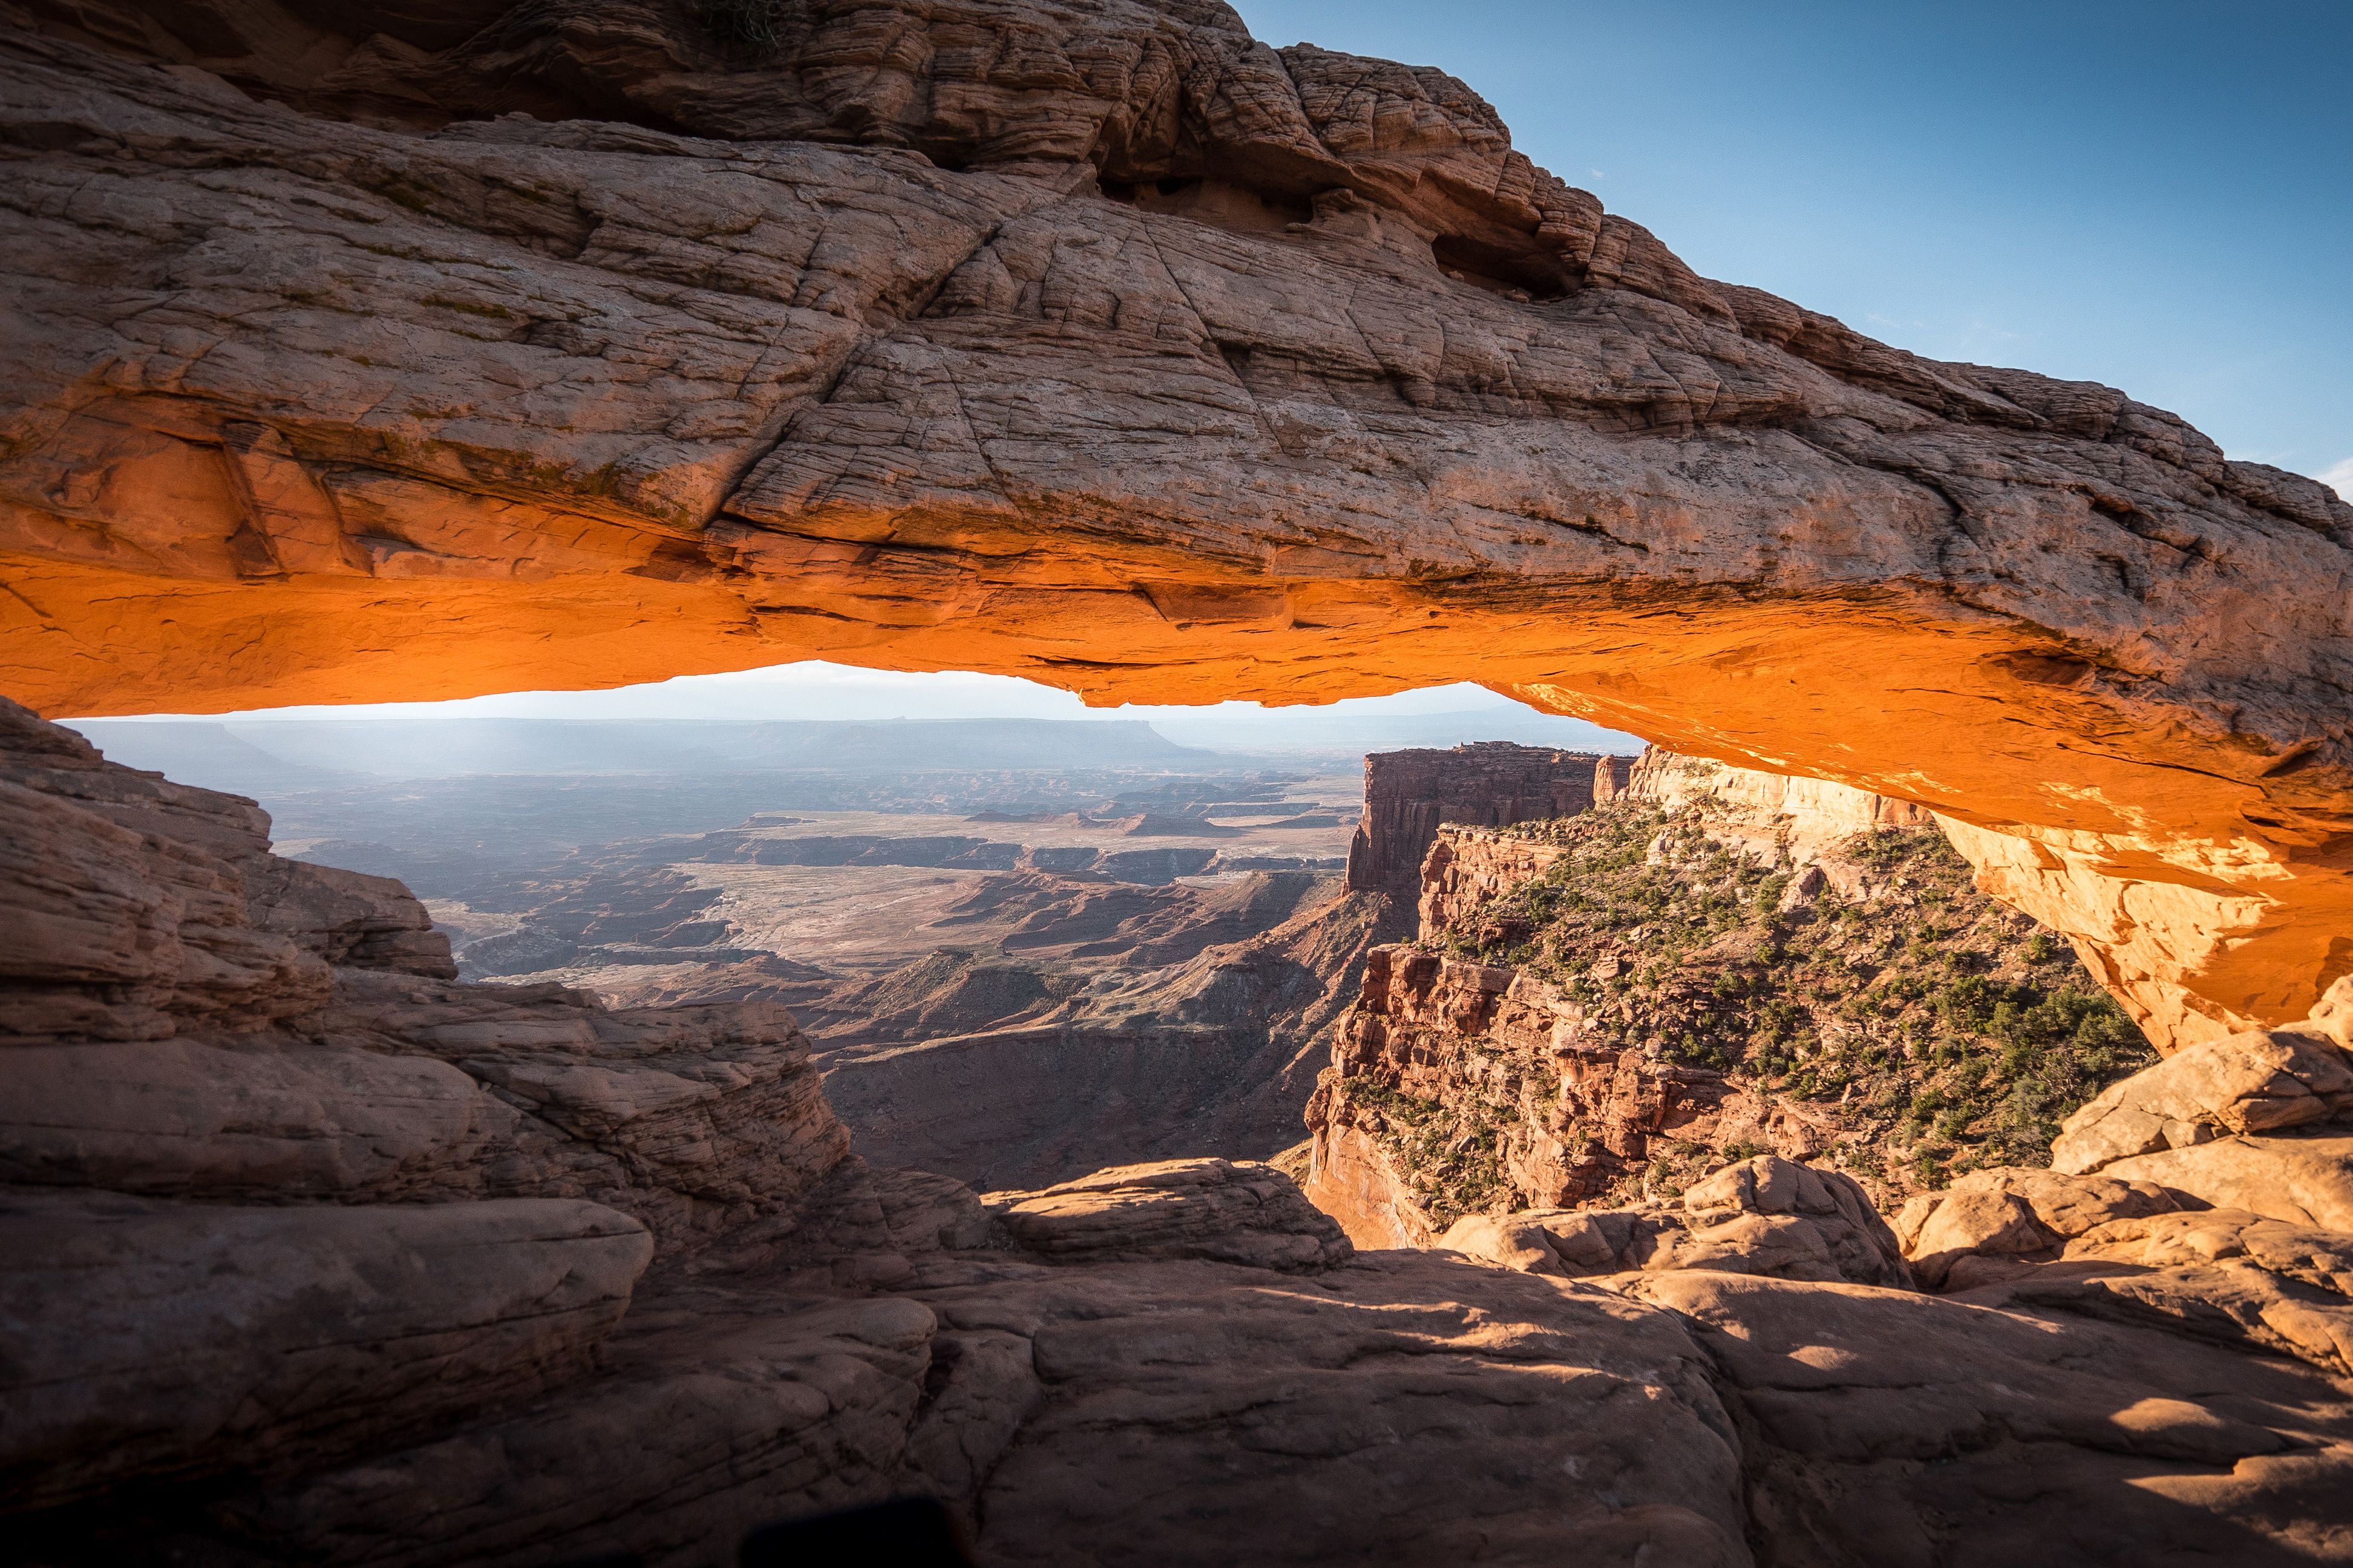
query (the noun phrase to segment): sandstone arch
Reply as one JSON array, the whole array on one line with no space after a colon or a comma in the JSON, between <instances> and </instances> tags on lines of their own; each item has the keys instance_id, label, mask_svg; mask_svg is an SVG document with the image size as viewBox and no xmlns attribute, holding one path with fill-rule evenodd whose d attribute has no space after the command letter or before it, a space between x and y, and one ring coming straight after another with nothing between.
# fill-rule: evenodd
<instances>
[{"instance_id":1,"label":"sandstone arch","mask_svg":"<svg viewBox=\"0 0 2353 1568\"><path fill-rule=\"evenodd\" d=\"M1999 892L2070 933L2162 1042L2297 1017L2353 959L2353 510L2315 482L2224 457L2181 420L2100 386L1916 359L1760 291L1698 279L1650 235L1529 163L1482 100L1440 72L1251 41L1229 10L1192 0L787 5L773 55L731 53L679 9L626 0L369 10L219 1L171 32L131 5L59 6L1 46L7 182L0 243L12 374L0 388L0 689L51 715L442 697L529 686L593 686L806 658L1021 673L1103 700L1319 700L1464 678L1724 760L1850 783L1933 806Z\"/></svg>"}]
</instances>

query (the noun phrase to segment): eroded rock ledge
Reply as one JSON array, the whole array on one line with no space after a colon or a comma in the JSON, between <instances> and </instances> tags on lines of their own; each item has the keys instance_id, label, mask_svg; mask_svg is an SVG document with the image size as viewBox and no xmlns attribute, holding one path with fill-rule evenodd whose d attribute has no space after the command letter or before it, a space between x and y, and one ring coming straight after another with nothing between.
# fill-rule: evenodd
<instances>
[{"instance_id":1,"label":"eroded rock ledge","mask_svg":"<svg viewBox=\"0 0 2353 1568\"><path fill-rule=\"evenodd\" d=\"M1229 10L1191 0L794 5L765 58L732 52L682 7L625 0L322 11L223 0L174 9L41 0L4 13L0 254L13 374L0 394L0 688L51 714L432 697L528 686L598 685L822 654L884 666L1002 669L1112 700L1315 699L1469 678L1695 752L1843 782L1935 807L2004 896L2100 951L2109 983L2168 1045L2299 1018L2346 963L2351 510L2316 483L2224 456L2182 421L2105 387L1910 356L1759 290L1698 279L1650 234L1530 163L1474 91L1436 71L1252 41Z\"/></svg>"},{"instance_id":2,"label":"eroded rock ledge","mask_svg":"<svg viewBox=\"0 0 2353 1568\"><path fill-rule=\"evenodd\" d=\"M2055 1563L2183 1549L2233 1562L2305 1561L2342 1536L2353 1431L2330 1337L2339 1235L2179 1208L2129 1211L2196 1232L2088 1230L2112 1250L2092 1274L2055 1262L1996 1304L1894 1289L1906 1267L1844 1179L1762 1158L1694 1189L1679 1215L1543 1215L1537 1257L1355 1251L1277 1171L1208 1158L1118 1169L1039 1192L989 1194L849 1155L786 1016L751 1005L610 1012L554 988L463 985L399 885L276 859L253 805L105 763L70 733L0 709L0 1466L13 1552L29 1563L540 1564L626 1552L660 1568L719 1562L753 1524L915 1489L948 1500L988 1564L1222 1560L1242 1540L1263 1563L1557 1563L1566 1542L1598 1562L1949 1561L1954 1538ZM2271 1284L2210 1310L2242 1257ZM2094 1215L2036 1199L2062 1225ZM2224 1268L2171 1266L2201 1247Z\"/></svg>"}]
</instances>

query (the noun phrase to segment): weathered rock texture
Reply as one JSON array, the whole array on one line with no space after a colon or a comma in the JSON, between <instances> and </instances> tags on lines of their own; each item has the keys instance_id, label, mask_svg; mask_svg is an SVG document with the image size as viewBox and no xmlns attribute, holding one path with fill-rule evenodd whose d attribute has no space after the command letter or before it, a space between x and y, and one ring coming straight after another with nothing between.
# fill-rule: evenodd
<instances>
[{"instance_id":1,"label":"weathered rock texture","mask_svg":"<svg viewBox=\"0 0 2353 1568\"><path fill-rule=\"evenodd\" d=\"M573 1201L497 1200L441 1205L254 1207L164 1203L80 1193L0 1197L0 1319L8 1328L6 1475L12 1511L60 1504L124 1481L301 1467L542 1393L590 1369L595 1350L617 1325L653 1248L643 1226L613 1209Z\"/></svg>"},{"instance_id":2,"label":"weathered rock texture","mask_svg":"<svg viewBox=\"0 0 2353 1568\"><path fill-rule=\"evenodd\" d=\"M1291 1178L1264 1163L1199 1159L1112 1168L1038 1192L988 1194L982 1200L1019 1247L1054 1260L1128 1260L1198 1258L1288 1270L1326 1268L1349 1257L1351 1247L1336 1223L1309 1204Z\"/></svg>"},{"instance_id":3,"label":"weathered rock texture","mask_svg":"<svg viewBox=\"0 0 2353 1568\"><path fill-rule=\"evenodd\" d=\"M1426 858L1417 940L1374 949L1307 1113L1313 1149L1305 1184L1363 1246L1428 1245L1463 1214L1644 1204L1758 1150L1851 1169L1891 1207L1955 1169L2045 1159L2058 1121L2151 1053L2063 944L1969 889L1967 871L1925 812L1834 784L1774 779L1651 750L1617 797L1577 816L1501 830L1443 826ZM2220 1046L2181 1052L2182 1073Z\"/></svg>"},{"instance_id":4,"label":"weathered rock texture","mask_svg":"<svg viewBox=\"0 0 2353 1568\"><path fill-rule=\"evenodd\" d=\"M2194 1047L2119 1082L2082 1110L2054 1149L2058 1169L1983 1169L1905 1205L1894 1231L1918 1282L1982 1305L2059 1310L2116 1321L2160 1324L2176 1331L2298 1358L2341 1377L2353 1370L2353 1142L2329 1125L2347 1074L2341 984L2303 1027ZM2245 1136L2248 1127L2276 1129L2282 1136Z\"/></svg>"},{"instance_id":5,"label":"weathered rock texture","mask_svg":"<svg viewBox=\"0 0 2353 1568\"><path fill-rule=\"evenodd\" d=\"M269 856L266 816L250 804L107 763L79 737L0 703L0 932L1 1315L8 1324L4 1471L16 1508L68 1501L119 1480L312 1467L445 1418L527 1398L589 1366L659 1241L690 1254L716 1233L785 1212L848 1148L789 1015L764 1005L613 1013L553 987L492 988L456 984L444 941L399 884Z\"/></svg>"},{"instance_id":6,"label":"weathered rock texture","mask_svg":"<svg viewBox=\"0 0 2353 1568\"><path fill-rule=\"evenodd\" d=\"M758 1522L914 1489L964 1509L990 1562L1098 1560L1116 1543L1150 1543L1136 1562L1187 1563L1247 1531L1267 1562L1421 1561L1504 1539L1532 1562L1568 1519L1620 1551L1737 1564L1742 1526L1726 1420L1683 1331L1664 1313L1408 1258L1354 1264L1338 1228L1270 1167L1208 1159L1127 1169L986 1205L958 1183L851 1160L790 1017L766 1003L612 1012L555 987L461 985L419 908L398 884L275 858L254 805L104 763L79 736L0 707L0 928L10 933L0 1002L0 1466L16 1559L86 1565L168 1555L194 1562L547 1563L626 1550L664 1565L713 1562ZM1261 1455L1251 1487L1226 1479L1237 1447ZM1605 1431L1593 1412L1623 1397L1638 1413ZM1586 1474L1617 1476L1605 1504Z\"/></svg>"},{"instance_id":7,"label":"weathered rock texture","mask_svg":"<svg viewBox=\"0 0 2353 1568\"><path fill-rule=\"evenodd\" d=\"M2195 1045L2159 1065L2111 1086L2072 1116L2052 1145L2053 1167L2066 1173L2088 1173L2131 1157L2202 1143L2221 1135L2255 1133L2353 1120L2353 1068L2345 1052L2353 1044L2336 1008L2353 994L2353 982L2339 981L2327 994L2326 1021L2318 1015L2303 1028L2246 1034Z\"/></svg>"},{"instance_id":8,"label":"weathered rock texture","mask_svg":"<svg viewBox=\"0 0 2353 1568\"><path fill-rule=\"evenodd\" d=\"M1528 1210L1504 1215L1471 1215L1456 1222L1436 1245L1526 1272L1582 1276L1702 1268L1809 1280L1908 1287L1912 1279L1895 1237L1852 1178L1767 1155L1728 1165L1685 1193L1679 1204L1641 1209Z\"/></svg>"},{"instance_id":9,"label":"weathered rock texture","mask_svg":"<svg viewBox=\"0 0 2353 1568\"><path fill-rule=\"evenodd\" d=\"M755 1524L912 1491L943 1497L974 1532L981 1563L1189 1564L1247 1553L1264 1564L1645 1562L1743 1568L1758 1562L1926 1561L1960 1521L2010 1560L2091 1564L2166 1542L2233 1563L2345 1555L2353 1431L2342 1388L2353 1251L2329 1215L2160 1230L2094 1226L2001 1301L1967 1305L1847 1282L1903 1276L1887 1237L1845 1180L1766 1157L1696 1184L1675 1211L1537 1216L1541 1272L1430 1253L1357 1253L1278 1170L1219 1159L1176 1161L983 1200L956 1182L849 1158L789 1020L770 1005L609 1011L551 988L462 985L398 885L276 860L251 805L103 763L72 735L0 709L0 925L12 933L0 1001L0 1498L13 1560L66 1568L137 1562L520 1568L627 1555L657 1568L721 1562ZM1570 1276L1606 1260L1609 1287Z\"/></svg>"},{"instance_id":10,"label":"weathered rock texture","mask_svg":"<svg viewBox=\"0 0 2353 1568\"><path fill-rule=\"evenodd\" d=\"M1742 1428L1758 1561L1771 1564L2207 1562L2283 1564L2344 1556L2344 1527L2316 1492L2353 1453L2342 1385L2300 1376L2292 1363L2233 1354L2179 1335L2054 1310L1996 1310L1903 1292L1703 1271L1672 1271L1638 1276L1630 1293L1683 1314L1713 1357Z\"/></svg>"},{"instance_id":11,"label":"weathered rock texture","mask_svg":"<svg viewBox=\"0 0 2353 1568\"><path fill-rule=\"evenodd\" d=\"M1251 40L1231 11L1201 0L962 0L786 7L770 50L734 47L690 8L628 0L294 10L259 0L200 0L165 14L119 0L19 0L6 12L0 253L12 373L0 397L1 687L46 712L194 710L610 683L803 657L1018 672L1106 699L1315 699L1465 678L1699 753L1842 782L1936 808L2000 895L2079 939L2166 1045L2297 1019L2348 963L2353 510L2316 482L2225 457L2181 420L2102 386L1916 358L1759 290L1697 278L1649 233L1530 163L1475 92L1437 71Z\"/></svg>"},{"instance_id":12,"label":"weathered rock texture","mask_svg":"<svg viewBox=\"0 0 2353 1568\"><path fill-rule=\"evenodd\" d=\"M1613 787L1624 776L1625 759L1485 742L1448 750L1419 749L1369 754L1365 761L1364 816L1350 846L1347 884L1352 890L1385 893L1401 904L1411 905L1421 885L1423 863L1442 823L1495 826L1574 815L1591 805L1602 782Z\"/></svg>"},{"instance_id":13,"label":"weathered rock texture","mask_svg":"<svg viewBox=\"0 0 2353 1568\"><path fill-rule=\"evenodd\" d=\"M1512 835L1483 833L1472 828L1445 827L1438 832L1424 858L1417 904L1418 930L1431 931L1472 926L1478 910L1552 867L1561 857L1563 850L1557 844Z\"/></svg>"}]
</instances>

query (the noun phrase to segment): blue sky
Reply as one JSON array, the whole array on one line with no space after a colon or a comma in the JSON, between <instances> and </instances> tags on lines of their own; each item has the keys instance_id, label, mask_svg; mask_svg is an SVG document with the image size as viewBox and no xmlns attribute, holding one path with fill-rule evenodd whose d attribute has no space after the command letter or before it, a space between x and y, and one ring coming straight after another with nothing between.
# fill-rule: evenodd
<instances>
[{"instance_id":1,"label":"blue sky","mask_svg":"<svg viewBox=\"0 0 2353 1568\"><path fill-rule=\"evenodd\" d=\"M1238 8L1259 37L1440 66L1493 102L1529 156L1653 231L1703 275L1760 286L1919 353L2103 382L2189 418L2236 456L2353 483L2353 1L2245 0L2242 5L1903 0L1870 5L1657 0L1645 5L1410 0L1242 0Z\"/></svg>"}]
</instances>

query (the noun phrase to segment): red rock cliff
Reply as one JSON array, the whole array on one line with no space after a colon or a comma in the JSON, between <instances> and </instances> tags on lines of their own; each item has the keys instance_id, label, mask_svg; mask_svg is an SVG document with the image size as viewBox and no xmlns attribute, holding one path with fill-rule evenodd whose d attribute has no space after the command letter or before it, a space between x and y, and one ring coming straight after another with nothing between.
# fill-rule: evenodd
<instances>
[{"instance_id":1,"label":"red rock cliff","mask_svg":"<svg viewBox=\"0 0 2353 1568\"><path fill-rule=\"evenodd\" d=\"M1493 826L1573 815L1590 806L1602 779L1614 790L1626 776L1626 759L1499 742L1480 742L1447 750L1416 748L1366 756L1363 817L1350 847L1346 883L1352 890L1385 892L1409 906L1419 888L1422 864L1442 822Z\"/></svg>"}]
</instances>

